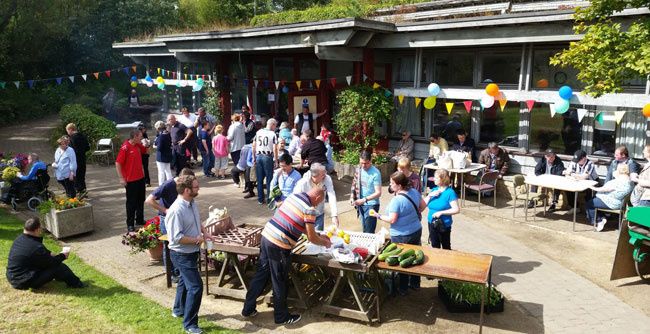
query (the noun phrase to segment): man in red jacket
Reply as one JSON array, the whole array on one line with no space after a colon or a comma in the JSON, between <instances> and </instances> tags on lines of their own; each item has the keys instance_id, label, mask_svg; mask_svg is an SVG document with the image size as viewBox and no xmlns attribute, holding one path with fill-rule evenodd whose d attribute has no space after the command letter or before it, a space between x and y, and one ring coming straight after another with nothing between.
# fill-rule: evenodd
<instances>
[{"instance_id":1,"label":"man in red jacket","mask_svg":"<svg viewBox=\"0 0 650 334\"><path fill-rule=\"evenodd\" d=\"M141 131L137 129L133 129L130 133L130 139L122 145L115 163L120 184L126 188L126 196L127 226L128 232L135 232L134 222L139 225L144 225L144 216L145 186L144 173L142 161L142 155L150 153L148 142L145 142L146 147L142 143L143 135Z\"/></svg>"}]
</instances>

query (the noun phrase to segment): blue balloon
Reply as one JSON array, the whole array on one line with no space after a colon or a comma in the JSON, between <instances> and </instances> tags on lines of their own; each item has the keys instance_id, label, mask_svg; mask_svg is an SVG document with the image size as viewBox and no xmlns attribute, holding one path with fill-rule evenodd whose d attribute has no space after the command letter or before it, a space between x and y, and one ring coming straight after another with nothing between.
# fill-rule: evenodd
<instances>
[{"instance_id":1,"label":"blue balloon","mask_svg":"<svg viewBox=\"0 0 650 334\"><path fill-rule=\"evenodd\" d=\"M440 92L440 87L439 85L435 83L432 83L428 86L428 90L429 94L433 96L437 96Z\"/></svg>"},{"instance_id":2,"label":"blue balloon","mask_svg":"<svg viewBox=\"0 0 650 334\"><path fill-rule=\"evenodd\" d=\"M131 79L131 81L137 81L137 77L136 76L132 76Z\"/></svg>"},{"instance_id":3,"label":"blue balloon","mask_svg":"<svg viewBox=\"0 0 650 334\"><path fill-rule=\"evenodd\" d=\"M152 80L151 76L147 75L145 78L146 81L148 82L152 82Z\"/></svg>"},{"instance_id":4,"label":"blue balloon","mask_svg":"<svg viewBox=\"0 0 650 334\"><path fill-rule=\"evenodd\" d=\"M282 88L282 92L284 93L288 93L289 89L287 86L285 86Z\"/></svg>"},{"instance_id":5,"label":"blue balloon","mask_svg":"<svg viewBox=\"0 0 650 334\"><path fill-rule=\"evenodd\" d=\"M559 95L562 99L567 100L568 100L572 97L573 93L571 87L567 86L562 86L559 90Z\"/></svg>"},{"instance_id":6,"label":"blue balloon","mask_svg":"<svg viewBox=\"0 0 650 334\"><path fill-rule=\"evenodd\" d=\"M203 86L198 84L197 84L193 86L193 91L197 92L201 90Z\"/></svg>"}]
</instances>

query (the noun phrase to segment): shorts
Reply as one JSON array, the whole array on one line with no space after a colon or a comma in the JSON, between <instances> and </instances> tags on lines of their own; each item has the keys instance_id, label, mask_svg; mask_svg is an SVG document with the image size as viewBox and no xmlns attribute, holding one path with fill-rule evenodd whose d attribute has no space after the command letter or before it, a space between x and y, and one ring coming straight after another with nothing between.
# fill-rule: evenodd
<instances>
[{"instance_id":1,"label":"shorts","mask_svg":"<svg viewBox=\"0 0 650 334\"><path fill-rule=\"evenodd\" d=\"M215 170L222 170L227 168L228 166L229 159L228 156L224 156L226 157L215 157Z\"/></svg>"}]
</instances>

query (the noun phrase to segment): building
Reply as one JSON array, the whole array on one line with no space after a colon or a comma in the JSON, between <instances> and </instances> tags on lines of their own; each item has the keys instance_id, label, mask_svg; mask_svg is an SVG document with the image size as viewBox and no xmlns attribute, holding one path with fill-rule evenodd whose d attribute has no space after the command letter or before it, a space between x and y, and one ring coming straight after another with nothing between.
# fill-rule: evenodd
<instances>
[{"instance_id":1,"label":"building","mask_svg":"<svg viewBox=\"0 0 650 334\"><path fill-rule=\"evenodd\" d=\"M625 144L634 158L642 158L642 149L649 140L648 121L641 111L644 105L650 102L650 80L643 78L627 82L625 93L593 98L579 94L580 86L574 69L549 66L549 58L583 36L574 34L573 7L589 5L588 1L508 1L442 0L433 2L385 9L372 19L343 19L240 30L159 36L149 42L116 43L113 47L150 69L163 68L178 73L178 79L186 73L205 74L223 86L225 120L247 103L257 115L272 115L292 123L294 115L306 101L312 112L330 111L317 124L330 123L337 111L335 99L336 90L361 81L371 84L376 83L393 94L396 108L392 122L381 128L386 139L383 144L394 148L402 131L409 130L416 143L416 158L426 158L429 135L434 132L455 140L446 125L455 117L480 145L496 140L512 154L514 172L528 172L544 149L552 147L566 160L577 149L582 148L590 154L589 158L599 163L599 173L604 176L615 147ZM558 100L558 87L569 85L574 91L569 111L551 117L550 104ZM200 103L201 95L185 88L169 95L170 107ZM492 107L483 109L479 102L485 94L485 86L492 82L497 83L503 96ZM427 109L415 100L428 97L427 86L435 81L442 89L434 108ZM628 9L614 17L624 25L650 13L647 8ZM472 101L467 110L465 101ZM530 110L527 101L534 101Z\"/></svg>"}]
</instances>

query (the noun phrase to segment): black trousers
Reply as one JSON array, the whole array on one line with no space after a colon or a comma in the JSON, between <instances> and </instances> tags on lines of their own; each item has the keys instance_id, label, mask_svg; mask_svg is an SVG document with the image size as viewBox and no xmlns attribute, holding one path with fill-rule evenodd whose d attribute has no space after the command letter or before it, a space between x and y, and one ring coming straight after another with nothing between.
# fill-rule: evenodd
<instances>
[{"instance_id":1,"label":"black trousers","mask_svg":"<svg viewBox=\"0 0 650 334\"><path fill-rule=\"evenodd\" d=\"M173 161L173 166L175 170L175 175L178 176L183 168L187 167L187 157L185 152L186 150L185 146L178 146L178 145L173 147L172 151Z\"/></svg>"},{"instance_id":2,"label":"black trousers","mask_svg":"<svg viewBox=\"0 0 650 334\"><path fill-rule=\"evenodd\" d=\"M142 156L141 154L143 168L144 172L144 180L145 184L150 184L150 176L148 168L149 164L149 154L143 154Z\"/></svg>"},{"instance_id":3,"label":"black trousers","mask_svg":"<svg viewBox=\"0 0 650 334\"><path fill-rule=\"evenodd\" d=\"M552 200L552 204L557 204L559 199L560 191L561 190L554 189L553 191ZM536 193L538 189L538 186L533 186L535 185L531 186L531 193Z\"/></svg>"},{"instance_id":4,"label":"black trousers","mask_svg":"<svg viewBox=\"0 0 650 334\"><path fill-rule=\"evenodd\" d=\"M145 185L144 178L136 181L127 182L126 189L126 204L127 222L127 226L135 226L133 224L144 225L144 216L143 216L145 196Z\"/></svg>"},{"instance_id":5,"label":"black trousers","mask_svg":"<svg viewBox=\"0 0 650 334\"><path fill-rule=\"evenodd\" d=\"M566 191L567 198L569 207L573 208L576 194L575 192ZM585 194L585 203L588 201L593 198L593 193L591 189L588 189L582 192L583 193Z\"/></svg>"},{"instance_id":6,"label":"black trousers","mask_svg":"<svg viewBox=\"0 0 650 334\"><path fill-rule=\"evenodd\" d=\"M85 180L86 172L86 165L85 161L82 163L78 163L76 173L74 180L74 186L76 190L76 192L80 193L86 190L86 184Z\"/></svg>"},{"instance_id":7,"label":"black trousers","mask_svg":"<svg viewBox=\"0 0 650 334\"><path fill-rule=\"evenodd\" d=\"M276 323L285 322L290 316L287 305L287 298L289 279L289 272L291 264L291 250L278 247L262 236L260 248L260 253L256 272L250 284L250 287L246 295L245 303L242 312L243 315L249 315L256 310L256 301L268 283L269 275L271 279L273 291L274 319Z\"/></svg>"},{"instance_id":8,"label":"black trousers","mask_svg":"<svg viewBox=\"0 0 650 334\"><path fill-rule=\"evenodd\" d=\"M441 248L451 250L450 242L451 226L450 226L445 233L440 233L434 230L433 223L428 223L429 236L432 247L437 249Z\"/></svg>"},{"instance_id":9,"label":"black trousers","mask_svg":"<svg viewBox=\"0 0 650 334\"><path fill-rule=\"evenodd\" d=\"M191 129L193 133L192 134L190 138L188 139L187 144L189 145L188 147L194 160L196 161L198 157L198 147L199 143L197 129L193 127L189 129Z\"/></svg>"},{"instance_id":10,"label":"black trousers","mask_svg":"<svg viewBox=\"0 0 650 334\"><path fill-rule=\"evenodd\" d=\"M81 284L81 280L76 276L66 264L61 263L55 267L46 269L41 271L29 281L22 286L18 287L20 289L26 289L30 288L37 289L41 287L54 279L58 281L65 282L68 287L77 287Z\"/></svg>"},{"instance_id":11,"label":"black trousers","mask_svg":"<svg viewBox=\"0 0 650 334\"><path fill-rule=\"evenodd\" d=\"M70 180L67 178L62 180L58 180L58 181L64 188L66 192L66 195L70 198L74 198L76 195L75 182Z\"/></svg>"},{"instance_id":12,"label":"black trousers","mask_svg":"<svg viewBox=\"0 0 650 334\"><path fill-rule=\"evenodd\" d=\"M250 172L251 168L246 168L245 171L240 170L237 166L234 166L231 170L231 174L232 178L235 183L239 184L240 180L240 176L243 171L244 175L244 178L246 183L246 187L249 187L251 182L250 181Z\"/></svg>"}]
</instances>

